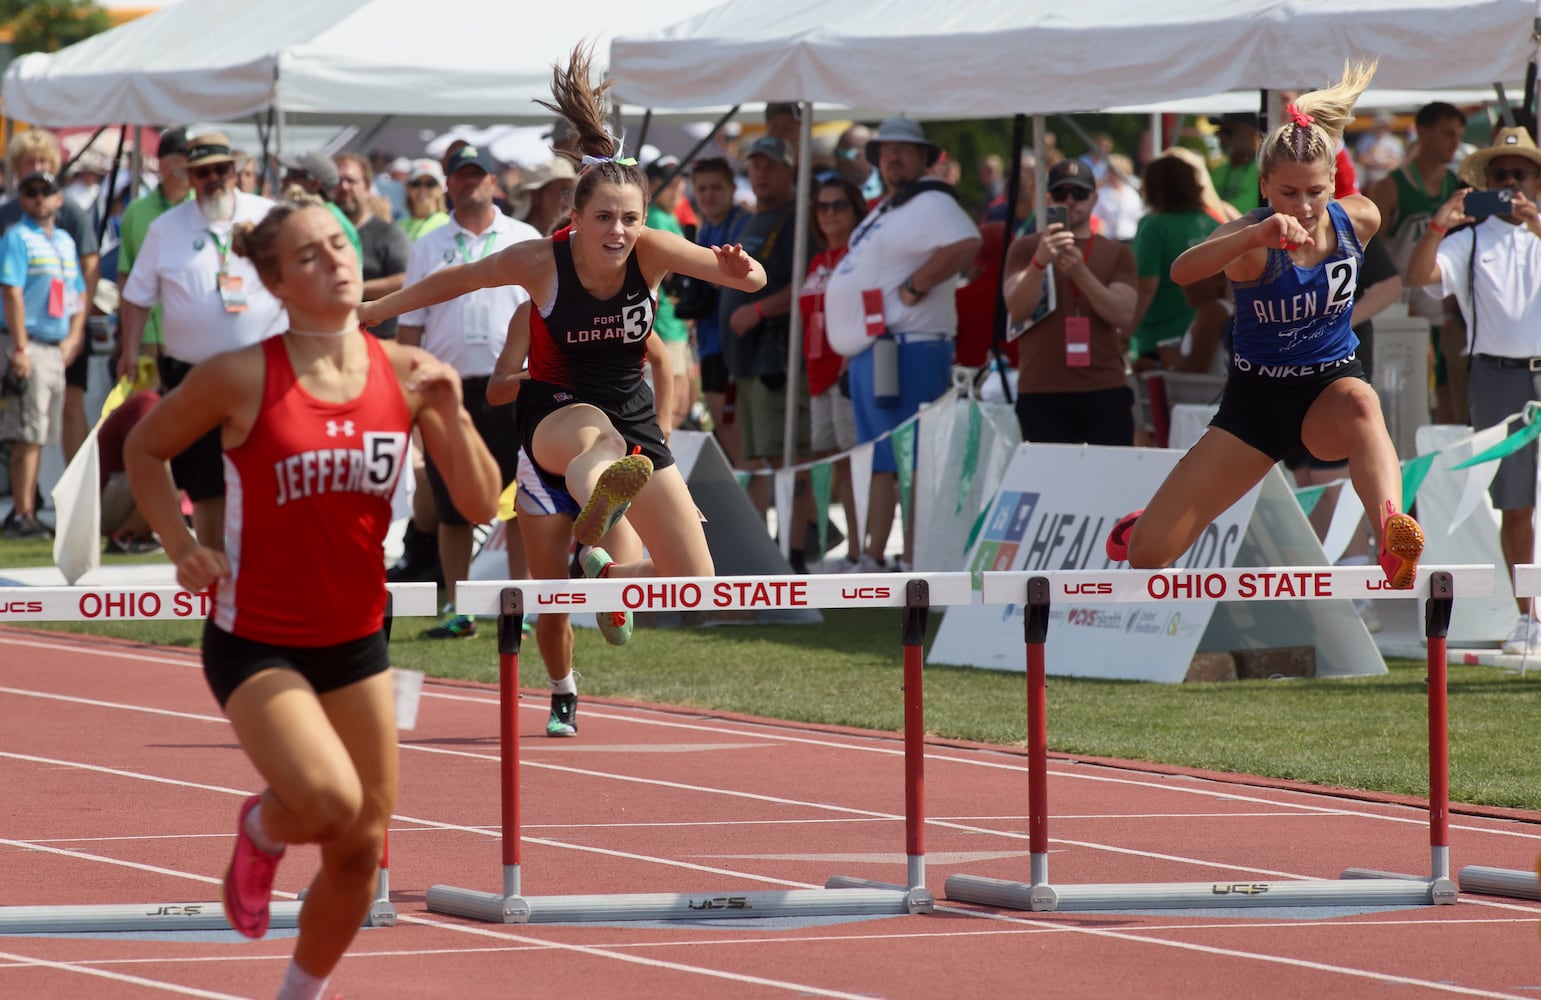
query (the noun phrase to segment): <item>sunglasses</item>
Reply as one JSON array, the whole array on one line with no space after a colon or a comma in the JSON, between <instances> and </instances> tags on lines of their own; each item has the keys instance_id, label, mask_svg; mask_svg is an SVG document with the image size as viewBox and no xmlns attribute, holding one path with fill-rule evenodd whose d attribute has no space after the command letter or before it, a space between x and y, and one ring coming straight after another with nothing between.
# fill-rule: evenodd
<instances>
[{"instance_id":1,"label":"sunglasses","mask_svg":"<svg viewBox=\"0 0 1541 1000\"><path fill-rule=\"evenodd\" d=\"M227 162L216 164L206 165L190 168L188 172L191 177L200 181L215 177L222 178L230 174L233 165Z\"/></svg>"},{"instance_id":2,"label":"sunglasses","mask_svg":"<svg viewBox=\"0 0 1541 1000\"><path fill-rule=\"evenodd\" d=\"M1089 200L1093 191L1079 187L1063 186L1048 192L1049 199L1061 203L1071 200L1082 202Z\"/></svg>"},{"instance_id":3,"label":"sunglasses","mask_svg":"<svg viewBox=\"0 0 1541 1000\"><path fill-rule=\"evenodd\" d=\"M56 192L55 188L44 186L29 185L20 189L18 193L20 198L38 198L50 196Z\"/></svg>"},{"instance_id":4,"label":"sunglasses","mask_svg":"<svg viewBox=\"0 0 1541 1000\"><path fill-rule=\"evenodd\" d=\"M422 178L408 182L408 187L415 189L433 189L439 186L437 181L431 178Z\"/></svg>"},{"instance_id":5,"label":"sunglasses","mask_svg":"<svg viewBox=\"0 0 1541 1000\"><path fill-rule=\"evenodd\" d=\"M850 202L843 198L836 200L829 201L823 200L816 200L814 203L816 211L821 212L835 212L847 210L854 210Z\"/></svg>"},{"instance_id":6,"label":"sunglasses","mask_svg":"<svg viewBox=\"0 0 1541 1000\"><path fill-rule=\"evenodd\" d=\"M1518 182L1524 182L1534 179L1538 176L1536 171L1524 168L1498 168L1488 170L1488 176L1491 182L1501 184L1506 183L1511 179Z\"/></svg>"}]
</instances>

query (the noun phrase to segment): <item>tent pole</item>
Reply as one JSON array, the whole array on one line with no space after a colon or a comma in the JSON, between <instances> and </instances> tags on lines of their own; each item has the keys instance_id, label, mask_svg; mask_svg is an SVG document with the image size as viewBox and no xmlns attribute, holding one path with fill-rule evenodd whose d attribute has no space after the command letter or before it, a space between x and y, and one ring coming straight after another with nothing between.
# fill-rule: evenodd
<instances>
[{"instance_id":1,"label":"tent pole","mask_svg":"<svg viewBox=\"0 0 1541 1000\"><path fill-rule=\"evenodd\" d=\"M126 123L121 126L120 135L114 155L110 172L106 180L106 191L98 194L100 215L97 221L97 238L99 247L103 244L107 227L112 213L112 205L118 173L121 165L125 142L128 131L132 126Z\"/></svg>"},{"instance_id":2,"label":"tent pole","mask_svg":"<svg viewBox=\"0 0 1541 1000\"><path fill-rule=\"evenodd\" d=\"M1046 209L1047 185L1047 172L1045 152L1046 130L1043 116L1035 114L1032 118L1033 147L1035 151L1035 186L1033 216L1035 220L1042 220Z\"/></svg>"},{"instance_id":3,"label":"tent pole","mask_svg":"<svg viewBox=\"0 0 1541 1000\"><path fill-rule=\"evenodd\" d=\"M808 268L809 206L811 179L811 132L813 113L813 102L804 101L800 103L801 116L797 157L797 176L795 189L793 263L791 282L791 301L786 368L786 408L784 428L783 468L790 468L796 464L796 438L798 387L802 364L802 343L803 325L799 302L803 278ZM793 512L777 510L777 516L782 556L789 556L795 533L800 543L803 525L793 523Z\"/></svg>"},{"instance_id":4,"label":"tent pole","mask_svg":"<svg viewBox=\"0 0 1541 1000\"><path fill-rule=\"evenodd\" d=\"M675 177L688 170L691 164L703 149L711 142L712 138L717 132L739 109L740 105L735 105L721 116L711 130L700 139L681 160L680 164L664 177L660 184L660 188L668 185Z\"/></svg>"},{"instance_id":5,"label":"tent pole","mask_svg":"<svg viewBox=\"0 0 1541 1000\"><path fill-rule=\"evenodd\" d=\"M1027 116L1020 113L1014 116L1011 135L1013 158L1007 182L1007 200L992 327L992 335L990 351L1001 382L1003 397L1007 402L1014 402L1014 392L1007 375L1007 365L1003 350L1007 337L1009 318L1004 295L1004 284L1007 276L1006 265L1010 247L1016 234L1016 212L1021 196L1021 171L1027 127Z\"/></svg>"}]
</instances>

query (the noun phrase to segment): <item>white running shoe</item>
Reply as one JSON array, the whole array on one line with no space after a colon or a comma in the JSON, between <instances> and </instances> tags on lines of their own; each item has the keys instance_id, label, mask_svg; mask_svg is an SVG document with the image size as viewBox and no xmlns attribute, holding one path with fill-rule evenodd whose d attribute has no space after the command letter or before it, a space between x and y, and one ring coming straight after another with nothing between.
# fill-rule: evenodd
<instances>
[{"instance_id":1,"label":"white running shoe","mask_svg":"<svg viewBox=\"0 0 1541 1000\"><path fill-rule=\"evenodd\" d=\"M1515 625L1501 647L1501 652L1510 655L1530 655L1541 654L1541 620L1522 615L1518 619Z\"/></svg>"}]
</instances>

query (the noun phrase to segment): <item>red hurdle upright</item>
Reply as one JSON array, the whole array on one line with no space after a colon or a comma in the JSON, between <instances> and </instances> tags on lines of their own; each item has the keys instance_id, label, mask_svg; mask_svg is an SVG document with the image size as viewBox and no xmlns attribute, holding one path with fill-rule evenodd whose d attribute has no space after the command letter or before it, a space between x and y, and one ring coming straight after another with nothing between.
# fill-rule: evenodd
<instances>
[{"instance_id":1,"label":"red hurdle upright","mask_svg":"<svg viewBox=\"0 0 1541 1000\"><path fill-rule=\"evenodd\" d=\"M1448 567L1421 570L1417 590L1396 593L1376 592L1376 597L1426 595L1426 632L1428 637L1431 876L1423 877L1359 869L1344 870L1339 880L1305 880L1187 883L1053 885L1048 873L1047 711L1045 676L1045 654L1051 595L1071 586L1079 601L1128 602L1139 600L1150 579L1183 571L1135 571L1075 572L1040 575L985 573L985 603L992 603L992 582L1001 587L1006 577L1026 587L1012 595L1023 601L1026 654L1030 875L1029 884L964 874L949 876L944 890L948 899L1030 911L1327 905L1366 906L1442 904L1456 902L1457 888L1449 876L1448 819L1448 750L1445 647L1453 603L1455 571L1462 574L1478 593L1483 570L1490 579L1492 567ZM1330 573L1345 586L1373 584L1378 568L1336 568ZM1228 583L1233 594L1248 570L1206 571L1206 577ZM1360 595L1339 591L1288 599L1342 598ZM1097 597L1083 586L1088 580L1109 586Z\"/></svg>"},{"instance_id":2,"label":"red hurdle upright","mask_svg":"<svg viewBox=\"0 0 1541 1000\"><path fill-rule=\"evenodd\" d=\"M704 595L720 595L719 607L732 607L743 578L664 578L642 581L594 580L461 583L457 590L457 611L468 614L486 613L488 600L496 595L499 643L502 847L501 892L492 893L444 885L430 885L425 898L430 911L494 923L523 923L847 915L881 915L931 912L935 900L924 884L924 778L923 642L934 585L942 587L945 603L968 603L973 596L968 573L956 573L909 579L900 594L891 575L853 575L821 581L816 578L760 578L778 596L771 604L782 607L899 607L903 608L906 836L907 886L836 875L822 889L763 891L522 896L519 741L518 732L518 662L526 597L566 608L581 594L585 610L701 610ZM625 602L644 592L658 597L644 606Z\"/></svg>"}]
</instances>

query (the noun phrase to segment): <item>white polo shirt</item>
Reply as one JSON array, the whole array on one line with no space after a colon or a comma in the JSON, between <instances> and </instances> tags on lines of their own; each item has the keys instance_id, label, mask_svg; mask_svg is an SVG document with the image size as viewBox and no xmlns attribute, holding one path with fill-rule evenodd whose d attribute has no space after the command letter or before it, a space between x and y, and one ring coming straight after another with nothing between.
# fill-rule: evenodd
<instances>
[{"instance_id":1,"label":"white polo shirt","mask_svg":"<svg viewBox=\"0 0 1541 1000\"><path fill-rule=\"evenodd\" d=\"M210 224L194 199L167 210L150 225L121 297L145 309L161 303L165 350L171 357L192 365L216 354L247 346L288 329L288 317L281 303L268 292L250 261L232 252L225 254L225 270L239 280L248 305L244 312L227 312L219 291L218 276L221 270L221 245L228 247L233 223L260 221L275 204L266 198L237 192L233 222Z\"/></svg>"},{"instance_id":2,"label":"white polo shirt","mask_svg":"<svg viewBox=\"0 0 1541 1000\"><path fill-rule=\"evenodd\" d=\"M481 289L446 302L402 314L398 324L423 327L422 347L440 360L454 367L463 378L490 375L506 340L508 323L519 306L531 298L523 286L506 285ZM448 223L420 237L413 247L403 281L409 286L436 270L456 264L475 261L519 242L541 238L539 232L528 224L496 212L491 226L480 234L464 229L453 213Z\"/></svg>"},{"instance_id":3,"label":"white polo shirt","mask_svg":"<svg viewBox=\"0 0 1541 1000\"><path fill-rule=\"evenodd\" d=\"M1511 225L1494 215L1475 226L1454 232L1439 244L1437 259L1441 280L1438 296L1454 295L1467 322L1468 339L1472 328L1472 290L1476 300L1476 345L1468 344L1468 350L1481 354L1515 358L1541 357L1541 241L1523 225ZM1477 239L1475 282L1468 282L1473 239Z\"/></svg>"}]
</instances>

